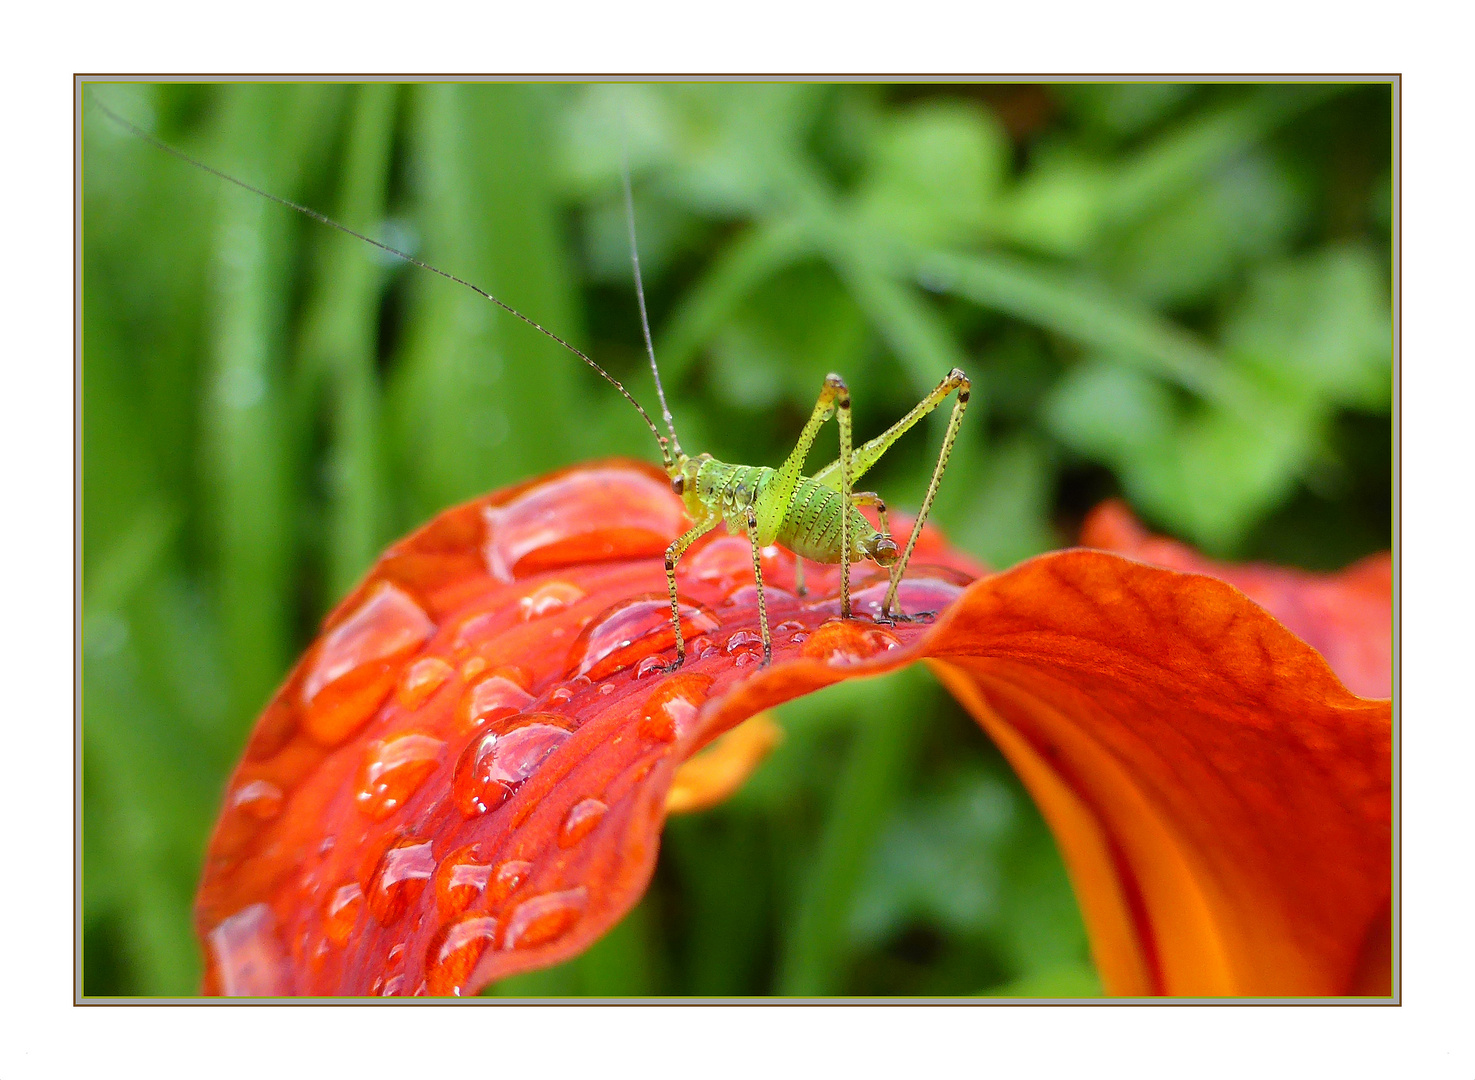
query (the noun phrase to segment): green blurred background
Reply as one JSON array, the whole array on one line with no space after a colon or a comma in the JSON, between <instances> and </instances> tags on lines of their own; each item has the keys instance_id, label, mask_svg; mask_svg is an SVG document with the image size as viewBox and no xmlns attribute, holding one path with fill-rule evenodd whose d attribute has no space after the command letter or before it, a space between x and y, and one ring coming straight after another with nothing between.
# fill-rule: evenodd
<instances>
[{"instance_id":1,"label":"green blurred background","mask_svg":"<svg viewBox=\"0 0 1475 1080\"><path fill-rule=\"evenodd\" d=\"M732 461L777 464L790 448L828 370L842 371L853 390L858 440L876 434L957 364L974 378L973 402L934 514L957 544L999 568L1072 540L1085 511L1118 493L1149 523L1217 555L1331 569L1389 544L1391 507L1391 91L1389 85L98 85L86 91L164 139L241 178L312 206L481 285L590 351L653 409L630 276L619 176L627 152L656 346L684 445ZM221 789L258 711L326 613L387 543L458 500L577 460L616 453L657 460L649 434L626 404L575 359L475 296L166 156L83 104L84 993L193 994L201 974L189 908ZM787 740L729 804L669 823L653 888L629 918L582 958L495 987L513 994L1099 994L1071 886L1046 827L1000 756L924 670L814 695L783 710ZM896 507L917 505L940 440L945 409L876 468L873 485Z\"/></svg>"}]
</instances>

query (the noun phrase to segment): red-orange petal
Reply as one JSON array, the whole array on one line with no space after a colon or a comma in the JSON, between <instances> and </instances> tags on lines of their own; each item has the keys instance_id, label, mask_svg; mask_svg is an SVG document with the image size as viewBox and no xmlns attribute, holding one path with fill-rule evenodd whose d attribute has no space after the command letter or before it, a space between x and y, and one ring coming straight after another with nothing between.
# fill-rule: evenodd
<instances>
[{"instance_id":1,"label":"red-orange petal","mask_svg":"<svg viewBox=\"0 0 1475 1080\"><path fill-rule=\"evenodd\" d=\"M775 664L764 669L751 642L758 623L751 582L720 572L721 547L679 575L692 659L673 677L653 670L670 652L669 614L645 598L664 598L663 546L682 528L680 504L656 469L617 461L563 472L450 510L390 550L324 627L337 646L314 645L268 707L229 791L279 791L269 816L229 801L211 844L196 910L210 990L241 993L457 993L577 954L618 921L648 885L676 768L699 749L759 710L830 683L928 658L1014 761L1056 831L1079 893L1107 988L1120 993L1343 993L1378 984L1389 888L1389 704L1353 698L1308 646L1226 584L1093 552L1062 552L971 583L979 568L926 532L902 594L905 610L944 610L935 623L873 624L886 579L873 568L856 581L856 620L838 622L837 569L809 567L810 596L794 596L792 556L764 554ZM304 685L354 687L332 702L333 725L315 724ZM498 707L466 708L468 690L497 671ZM407 647L421 625L407 600L434 628ZM331 655L331 678L313 668Z\"/></svg>"},{"instance_id":2,"label":"red-orange petal","mask_svg":"<svg viewBox=\"0 0 1475 1080\"><path fill-rule=\"evenodd\" d=\"M1262 564L1234 564L1213 560L1170 538L1150 534L1121 500L1107 500L1096 507L1083 524L1080 543L1172 569L1207 574L1229 582L1282 621L1295 634L1321 652L1346 686L1358 695L1384 698L1391 694L1392 626L1391 556L1387 552L1371 555L1337 573L1319 573Z\"/></svg>"}]
</instances>

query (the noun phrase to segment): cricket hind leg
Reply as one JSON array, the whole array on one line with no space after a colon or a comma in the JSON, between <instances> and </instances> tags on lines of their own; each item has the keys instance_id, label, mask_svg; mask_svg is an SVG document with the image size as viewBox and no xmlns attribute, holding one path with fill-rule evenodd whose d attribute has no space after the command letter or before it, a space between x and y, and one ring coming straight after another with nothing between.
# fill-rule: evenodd
<instances>
[{"instance_id":1,"label":"cricket hind leg","mask_svg":"<svg viewBox=\"0 0 1475 1080\"><path fill-rule=\"evenodd\" d=\"M892 568L889 586L882 605L879 621L913 621L919 616L909 616L894 609L899 586L930 510L942 475L948 462L970 396L971 382L962 370L955 368L909 416L934 409L955 389L958 393L949 419L938 460L935 466L923 501L904 550Z\"/></svg>"},{"instance_id":2,"label":"cricket hind leg","mask_svg":"<svg viewBox=\"0 0 1475 1080\"><path fill-rule=\"evenodd\" d=\"M674 671L682 666L686 657L686 650L680 615L675 572L676 563L695 541L716 527L718 518L706 523L699 523L671 543L665 552L665 567L677 653L673 663L661 666L660 670L665 673ZM760 582L760 606L761 602L761 586Z\"/></svg>"}]
</instances>

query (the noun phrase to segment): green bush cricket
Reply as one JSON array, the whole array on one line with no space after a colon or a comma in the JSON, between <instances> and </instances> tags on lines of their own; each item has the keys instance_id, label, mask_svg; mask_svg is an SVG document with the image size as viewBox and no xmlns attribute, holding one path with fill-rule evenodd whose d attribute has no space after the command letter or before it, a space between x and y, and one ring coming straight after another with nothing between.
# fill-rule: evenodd
<instances>
[{"instance_id":1,"label":"green bush cricket","mask_svg":"<svg viewBox=\"0 0 1475 1080\"><path fill-rule=\"evenodd\" d=\"M869 559L890 570L889 585L877 619L880 623L917 618L897 610L897 592L931 507L968 403L971 382L962 370L955 368L909 412L880 435L857 448L852 447L850 391L839 374L827 374L813 410L788 458L777 468L720 462L708 454L688 455L681 448L661 382L650 332L640 269L628 167L624 173L624 195L633 275L647 351L668 435L664 434L625 386L583 351L481 287L347 226L311 208L246 183L171 146L94 100L96 108L140 139L212 175L358 239L394 257L470 289L563 347L603 377L635 408L656 439L672 489L683 501L694 526L669 544L664 558L677 656L664 670L678 669L686 660L675 569L679 560L695 541L722 523L735 535L745 535L751 546L765 664L771 663L772 647L765 602L761 557L762 548L777 543L802 559L841 566L840 617L851 618L850 571L853 560ZM936 464L905 547L900 549L890 534L885 503L876 492L854 490L854 484L907 431L957 391ZM811 476L802 475L804 463L822 426L833 417L838 423L840 456ZM875 508L881 528L875 529L858 509L864 505ZM796 563L797 590L803 595L802 561Z\"/></svg>"}]
</instances>

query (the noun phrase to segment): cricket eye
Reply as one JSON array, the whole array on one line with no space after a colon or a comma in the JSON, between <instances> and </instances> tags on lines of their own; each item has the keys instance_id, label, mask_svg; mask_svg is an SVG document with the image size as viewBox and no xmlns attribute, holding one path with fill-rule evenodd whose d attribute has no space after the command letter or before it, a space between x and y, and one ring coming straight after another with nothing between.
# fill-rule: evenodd
<instances>
[{"instance_id":1,"label":"cricket eye","mask_svg":"<svg viewBox=\"0 0 1475 1080\"><path fill-rule=\"evenodd\" d=\"M678 474L671 479L671 487L674 493L679 496L684 495L685 483L685 479L684 474Z\"/></svg>"}]
</instances>

